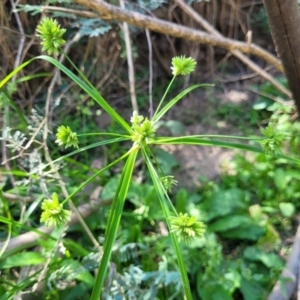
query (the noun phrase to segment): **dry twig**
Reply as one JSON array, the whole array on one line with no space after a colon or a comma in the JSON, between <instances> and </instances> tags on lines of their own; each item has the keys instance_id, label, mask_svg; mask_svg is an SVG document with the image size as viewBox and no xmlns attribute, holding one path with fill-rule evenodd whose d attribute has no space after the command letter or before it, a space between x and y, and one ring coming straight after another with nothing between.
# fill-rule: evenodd
<instances>
[{"instance_id":1,"label":"dry twig","mask_svg":"<svg viewBox=\"0 0 300 300\"><path fill-rule=\"evenodd\" d=\"M75 3L81 4L90 8L97 12L102 19L111 20L116 20L124 22L143 28L147 28L150 30L164 34L193 41L204 44L208 44L212 46L215 46L226 49L230 51L234 50L238 50L244 53L255 55L261 58L267 62L275 66L279 71L283 72L283 68L281 62L274 56L262 48L254 44L249 45L246 43L223 37L217 37L199 30L195 30L181 25L147 16L139 13L125 10L107 3L101 0L74 0Z\"/></svg>"},{"instance_id":2,"label":"dry twig","mask_svg":"<svg viewBox=\"0 0 300 300\"><path fill-rule=\"evenodd\" d=\"M282 85L276 81L274 77L260 67L240 51L236 49L229 51L236 57L246 64L248 67L271 83L276 89L284 94L291 100L292 96L291 92ZM224 36L214 28L204 19L195 11L182 0L174 0L182 9L185 12L196 21L208 32L212 35L220 38L224 38ZM247 44L248 48L251 49L251 42L248 38Z\"/></svg>"}]
</instances>

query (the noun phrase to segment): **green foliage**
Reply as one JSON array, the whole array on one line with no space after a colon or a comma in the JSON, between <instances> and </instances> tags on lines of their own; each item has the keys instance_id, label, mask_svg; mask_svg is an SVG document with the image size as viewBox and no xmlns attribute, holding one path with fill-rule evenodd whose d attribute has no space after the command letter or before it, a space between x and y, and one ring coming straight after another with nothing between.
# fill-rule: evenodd
<instances>
[{"instance_id":1,"label":"green foliage","mask_svg":"<svg viewBox=\"0 0 300 300\"><path fill-rule=\"evenodd\" d=\"M152 1L138 0L138 2L140 6L149 10L154 10L166 3L168 2L165 0L154 0Z\"/></svg>"},{"instance_id":2,"label":"green foliage","mask_svg":"<svg viewBox=\"0 0 300 300\"><path fill-rule=\"evenodd\" d=\"M258 93L258 95L253 106L254 110L263 110L265 109L269 111L274 111L274 107L272 110L273 105L274 105L278 104L272 99L278 100L277 99L284 102L285 97L283 93L274 88L274 86L268 82L259 85L254 85L253 87ZM277 78L277 81L285 87L288 88L286 78L281 77L283 78Z\"/></svg>"},{"instance_id":3,"label":"green foliage","mask_svg":"<svg viewBox=\"0 0 300 300\"><path fill-rule=\"evenodd\" d=\"M112 28L110 24L98 18L88 18L90 19L79 18L79 19L75 21L70 24L71 27L78 28L78 33L82 36L96 37L100 35L104 35L106 33Z\"/></svg>"},{"instance_id":4,"label":"green foliage","mask_svg":"<svg viewBox=\"0 0 300 300\"><path fill-rule=\"evenodd\" d=\"M266 13L265 9L262 7L255 15L254 13L251 19L251 22L253 26L262 30L264 34L266 34L270 35L270 30Z\"/></svg>"},{"instance_id":5,"label":"green foliage","mask_svg":"<svg viewBox=\"0 0 300 300\"><path fill-rule=\"evenodd\" d=\"M120 128L107 131L76 134L67 126L60 126L56 135L58 143L66 147L73 146L76 150L63 156L54 146L53 151L58 158L52 161L46 150L47 163L42 162L43 156L36 154L26 172L21 173L14 169L9 175L25 176L30 188L42 187L33 195L42 197L31 204L19 223L19 212L1 191L2 210L5 214L1 219L8 233L2 237L8 241L11 235L18 235L22 229L36 230L34 224L39 221L33 213L43 198L41 219L46 225L59 227L45 240L33 241L32 246L40 244L42 253L18 252L10 257L7 253L0 265L3 270L8 269L0 286L4 299L11 299L20 291L32 288L33 284L40 281L40 273L47 284L45 299L73 299L80 296L84 299L98 300L100 295L105 299L208 299L233 299L242 294L244 299L264 299L283 266L282 260L274 253L280 243L280 235L275 227L279 224L282 231L288 230L292 224L292 217L299 207L300 194L298 168L299 158L281 154L285 151L294 154L298 144L299 124L286 121L287 109L275 115L267 128L262 130L264 137L250 137L208 135L165 137L156 136L156 125L167 112L188 93L203 85L194 85L182 91L165 104L169 92L178 75L187 75L195 69L195 61L191 58L177 57L172 60L173 77L151 120L133 112L130 124L117 113L77 67L70 61L78 76L58 61L48 56L41 56L24 63L0 82L1 88L16 74L35 59L42 59L52 64L65 74L105 111ZM236 157L230 170L218 184L207 182L193 194L182 188L173 195L171 189L177 182L171 174L177 162L171 155L160 149L156 149L156 145L179 145L215 146L252 151L250 160L243 155ZM70 237L64 238L67 227L62 227L70 218L70 212L62 208L64 203L76 197L77 204L88 202L83 190L91 184L104 186L100 199L110 201L110 208L100 208L95 214L84 220L84 226L69 228ZM62 43L62 32L55 22L48 19L38 28L46 50L57 55ZM76 156L101 146L109 146L108 156L102 166L95 170L76 160ZM21 279L17 282L9 268L21 268L28 263L32 265L45 262L45 269L35 271L30 278ZM15 146L16 151L21 152L26 137L18 133L15 140L7 127L6 140L20 141L19 148ZM93 136L92 143L84 146L78 140ZM75 167L65 166L61 173L57 173L63 161L73 163ZM87 171L85 176L79 176L76 167ZM58 186L62 181L56 174L63 174L65 186ZM138 160L144 163L142 167L136 167ZM97 273L94 277L89 271L97 269ZM54 44L47 41L54 36ZM52 190L52 199L48 195L48 190ZM69 196L64 196L66 188Z\"/></svg>"}]
</instances>

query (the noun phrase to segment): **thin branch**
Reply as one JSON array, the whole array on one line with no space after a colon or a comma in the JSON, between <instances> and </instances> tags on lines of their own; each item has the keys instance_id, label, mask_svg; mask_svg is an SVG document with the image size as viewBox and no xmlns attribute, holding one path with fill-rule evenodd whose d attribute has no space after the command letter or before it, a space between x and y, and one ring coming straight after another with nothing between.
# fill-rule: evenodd
<instances>
[{"instance_id":1,"label":"thin branch","mask_svg":"<svg viewBox=\"0 0 300 300\"><path fill-rule=\"evenodd\" d=\"M239 59L251 69L256 72L261 76L271 83L276 89L284 94L291 99L292 95L290 91L283 86L283 85L276 81L274 77L264 70L245 55L238 50L235 49L230 51L233 55ZM186 13L202 26L206 31L215 36L219 38L224 38L224 36L218 31L208 22L194 10L189 6L182 0L174 0L180 6L182 10ZM248 37L247 46L249 48L251 48L251 41Z\"/></svg>"},{"instance_id":2,"label":"thin branch","mask_svg":"<svg viewBox=\"0 0 300 300\"><path fill-rule=\"evenodd\" d=\"M123 29L125 42L126 48L126 52L128 67L129 82L130 90L130 94L132 106L133 110L137 112L138 114L138 106L136 97L135 86L135 75L133 61L132 50L130 36L129 28L127 23L123 21ZM125 5L123 0L119 0L120 4L121 9L125 9Z\"/></svg>"},{"instance_id":3,"label":"thin branch","mask_svg":"<svg viewBox=\"0 0 300 300\"><path fill-rule=\"evenodd\" d=\"M74 0L75 3L84 5L97 12L102 19L111 20L116 20L128 23L142 28L146 28L153 31L168 35L193 41L204 44L208 44L212 46L215 46L229 50L239 50L244 53L255 55L261 58L267 62L275 66L279 71L283 72L283 68L281 62L274 56L262 48L254 44L249 45L246 43L223 37L217 37L199 30L192 29L185 26L162 20L151 17L135 12L127 11L115 6L109 4L101 0Z\"/></svg>"},{"instance_id":4,"label":"thin branch","mask_svg":"<svg viewBox=\"0 0 300 300\"><path fill-rule=\"evenodd\" d=\"M88 11L79 10L71 9L63 7L55 6L41 6L40 8L42 13L45 12L49 12L53 11L56 12L62 12L72 14L89 18L98 18L99 16L98 14Z\"/></svg>"},{"instance_id":5,"label":"thin branch","mask_svg":"<svg viewBox=\"0 0 300 300\"><path fill-rule=\"evenodd\" d=\"M153 114L153 99L152 95L153 83L153 60L152 47L152 43L149 30L147 29L145 29L147 40L149 51L149 104L150 110L149 108L150 115L150 119L152 118Z\"/></svg>"}]
</instances>

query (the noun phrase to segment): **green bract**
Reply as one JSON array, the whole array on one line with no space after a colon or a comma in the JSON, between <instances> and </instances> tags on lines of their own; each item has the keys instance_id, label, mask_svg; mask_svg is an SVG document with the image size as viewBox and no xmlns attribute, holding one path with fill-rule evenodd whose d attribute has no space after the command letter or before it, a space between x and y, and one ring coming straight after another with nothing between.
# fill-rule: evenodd
<instances>
[{"instance_id":1,"label":"green bract","mask_svg":"<svg viewBox=\"0 0 300 300\"><path fill-rule=\"evenodd\" d=\"M38 25L36 30L37 32L37 36L42 40L41 45L43 46L41 51L46 51L50 56L53 52L54 55L58 55L61 51L61 46L65 44L65 40L62 37L66 30L67 29L61 29L60 26L57 21L50 18L44 17L46 18L43 18L40 25Z\"/></svg>"}]
</instances>

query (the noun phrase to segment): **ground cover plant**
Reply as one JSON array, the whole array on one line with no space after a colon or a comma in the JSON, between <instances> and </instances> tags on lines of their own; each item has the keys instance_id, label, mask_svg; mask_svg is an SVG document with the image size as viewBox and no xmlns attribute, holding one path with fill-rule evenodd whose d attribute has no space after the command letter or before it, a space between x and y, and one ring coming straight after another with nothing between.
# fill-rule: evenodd
<instances>
[{"instance_id":1,"label":"ground cover plant","mask_svg":"<svg viewBox=\"0 0 300 300\"><path fill-rule=\"evenodd\" d=\"M1 264L5 277L1 286L3 299L11 299L20 291L31 288L33 284L48 281L44 287L46 298L71 299L75 295L91 299L99 299L100 294L107 298L158 299L182 298L191 299L197 295L204 299L232 299L235 293L242 293L245 299L253 299L253 290L257 298L268 291L282 267L282 263L276 256L264 253L259 249L251 246L238 250L243 252L242 261L237 261L232 257L223 257L222 248L216 236L254 241L264 246L268 243L263 240L271 237L271 248L276 246L278 238L272 224L264 214L264 210L272 207L267 198L261 207L250 202L248 192L233 185L237 180L224 179L224 186L216 187L208 183L202 192L191 197L183 190L177 191L175 204L169 196L176 181L156 152L156 145L175 144L224 147L245 150L259 154L254 160L266 160L266 168L273 168L275 159L284 164L290 163L299 164L299 160L291 155L285 155L282 151L286 141L297 141L298 127L275 119L262 131L263 137L214 136L208 135L169 137L157 137L155 124L180 100L188 93L204 85L192 85L167 102L169 89L178 76L188 75L194 70L196 63L192 58L176 57L172 60L173 77L154 114L148 119L133 111L130 123L125 121L104 99L75 65L69 60L77 75L51 56L41 56L33 59L42 59L51 63L78 85L119 125L121 129L102 132L76 134L67 123L58 127L55 141L57 145L76 149L53 160L31 167L30 172L15 169L15 174L40 181L44 194L17 223L14 219L16 208L10 207L2 192L3 212L2 222L8 226L7 242L0 252L4 253L12 232L17 233L19 227L25 227L33 211L41 204L41 221L57 229L50 239L41 242L44 250L40 252L25 252L3 257ZM102 231L104 241L93 240L97 250L92 253L81 244L64 237L71 214L66 205L88 185L101 176L107 181L102 196L107 199L112 199L107 218L93 218L83 232L89 236L89 226ZM43 180L46 172L53 167L56 173L59 163L92 148L113 144L122 145L121 151L116 149L117 158L99 170L93 170L93 174L79 184L70 177L64 186L68 190L66 196L61 185L56 186ZM54 20L45 18L37 29L42 41L43 49L50 54L58 55L64 42L63 31ZM20 281L17 285L13 284L13 270L24 265L38 265L42 263L43 267ZM32 61L27 61L1 81L3 105L5 110L14 103L10 100L10 87L3 89L10 79ZM166 222L165 235L160 236L158 242L150 235L145 237L140 227L149 228L154 221ZM8 129L6 138L14 151L21 151L26 136ZM142 170L150 180L147 184L139 185L132 181L135 166L139 157L146 166ZM288 218L292 217L296 204L286 199L273 208ZM285 176L285 171L277 167L273 174L278 189L283 189L282 180L298 180L295 172ZM132 213L123 212L125 199L129 199L134 209ZM109 177L107 173L121 162L121 167L115 176ZM80 139L92 137L93 143L82 147ZM114 248L117 241L126 241L123 246ZM158 271L152 264L160 258ZM98 268L94 278L88 271ZM119 264L115 272L111 259ZM120 233L118 229L124 222L125 230ZM199 248L203 250L200 255L192 252ZM294 195L298 190L293 186L290 194ZM61 250L64 260L56 255ZM76 259L77 255L83 258L79 264ZM236 140L251 141L250 145ZM239 178L249 180L244 173ZM93 285L91 296L85 296L90 290ZM199 255L198 265L193 259ZM133 263L139 259L141 266ZM247 160L239 163L247 166ZM149 251L155 250L149 259ZM220 273L224 274L220 281Z\"/></svg>"}]
</instances>

